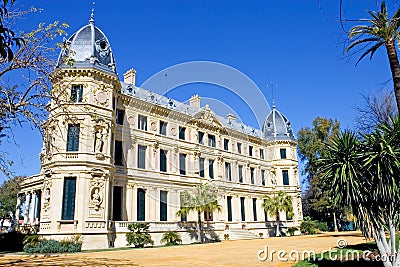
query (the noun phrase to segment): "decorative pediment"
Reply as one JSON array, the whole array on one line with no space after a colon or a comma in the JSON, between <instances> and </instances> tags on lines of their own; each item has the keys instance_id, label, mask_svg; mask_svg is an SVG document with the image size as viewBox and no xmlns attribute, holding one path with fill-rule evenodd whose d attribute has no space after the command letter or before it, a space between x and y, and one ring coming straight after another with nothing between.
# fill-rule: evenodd
<instances>
[{"instance_id":1,"label":"decorative pediment","mask_svg":"<svg viewBox=\"0 0 400 267\"><path fill-rule=\"evenodd\" d=\"M194 119L201 122L205 124L211 125L217 127L222 127L222 125L220 121L218 119L214 112L210 109L208 105L207 105L192 117L194 118Z\"/></svg>"}]
</instances>

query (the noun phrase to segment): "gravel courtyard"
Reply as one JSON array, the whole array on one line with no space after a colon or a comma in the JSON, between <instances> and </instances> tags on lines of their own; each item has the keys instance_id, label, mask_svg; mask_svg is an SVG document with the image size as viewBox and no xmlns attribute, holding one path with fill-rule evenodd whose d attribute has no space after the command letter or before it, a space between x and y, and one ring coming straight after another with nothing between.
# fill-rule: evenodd
<instances>
[{"instance_id":1,"label":"gravel courtyard","mask_svg":"<svg viewBox=\"0 0 400 267\"><path fill-rule=\"evenodd\" d=\"M272 238L251 240L225 241L219 243L150 248L141 249L109 250L98 252L85 252L73 254L41 255L32 255L0 254L0 266L292 266L294 261L282 262L278 260L277 253L273 254L273 263L268 258L265 262L258 259L258 250L264 250L264 246L268 246L268 253L270 257L272 250L278 251L283 249L288 253L293 250L299 251L300 255L303 250L313 250L317 253L331 248L334 249L337 245L339 239L342 245L344 243L351 245L366 242L360 232L347 232L343 233L332 233L310 236L303 236ZM288 254L284 258L289 258Z\"/></svg>"}]
</instances>

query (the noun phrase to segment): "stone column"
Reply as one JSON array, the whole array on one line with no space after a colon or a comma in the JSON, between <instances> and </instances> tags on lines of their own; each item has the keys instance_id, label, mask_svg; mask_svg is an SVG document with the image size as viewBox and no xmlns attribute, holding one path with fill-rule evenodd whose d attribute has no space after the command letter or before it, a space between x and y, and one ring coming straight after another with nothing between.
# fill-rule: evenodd
<instances>
[{"instance_id":1,"label":"stone column","mask_svg":"<svg viewBox=\"0 0 400 267\"><path fill-rule=\"evenodd\" d=\"M153 222L157 221L157 207L156 209L157 203L157 192L156 188L149 188L146 193L147 199L146 197L147 211L147 216L146 220L153 221Z\"/></svg>"},{"instance_id":2,"label":"stone column","mask_svg":"<svg viewBox=\"0 0 400 267\"><path fill-rule=\"evenodd\" d=\"M37 196L35 191L32 192L32 193L30 209L29 214L29 223L33 225L35 222L35 208L37 200Z\"/></svg>"},{"instance_id":3,"label":"stone column","mask_svg":"<svg viewBox=\"0 0 400 267\"><path fill-rule=\"evenodd\" d=\"M25 199L25 207L24 220L24 224L27 224L28 222L29 210L30 206L30 202L31 196L29 192L27 194L26 192Z\"/></svg>"},{"instance_id":4,"label":"stone column","mask_svg":"<svg viewBox=\"0 0 400 267\"><path fill-rule=\"evenodd\" d=\"M214 221L222 221L222 222L226 220L227 221L228 216L227 203L226 196L222 195L219 195L218 198L218 205L219 203L222 207L222 208L221 212L217 212L217 218L214 219Z\"/></svg>"},{"instance_id":5,"label":"stone column","mask_svg":"<svg viewBox=\"0 0 400 267\"><path fill-rule=\"evenodd\" d=\"M241 221L241 214L240 197L238 196L232 196L232 221L236 222Z\"/></svg>"},{"instance_id":6,"label":"stone column","mask_svg":"<svg viewBox=\"0 0 400 267\"><path fill-rule=\"evenodd\" d=\"M21 204L21 199L19 195L17 197L16 211L15 214L16 221L16 225L19 225L20 208Z\"/></svg>"}]
</instances>

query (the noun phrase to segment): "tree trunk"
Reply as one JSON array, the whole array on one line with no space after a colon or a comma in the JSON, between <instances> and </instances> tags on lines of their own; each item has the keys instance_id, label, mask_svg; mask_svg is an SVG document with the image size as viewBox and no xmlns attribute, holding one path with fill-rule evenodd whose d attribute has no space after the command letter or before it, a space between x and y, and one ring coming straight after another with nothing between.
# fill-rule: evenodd
<instances>
[{"instance_id":1,"label":"tree trunk","mask_svg":"<svg viewBox=\"0 0 400 267\"><path fill-rule=\"evenodd\" d=\"M198 230L198 242L201 243L203 242L202 236L201 223L201 213L202 212L198 211L198 228L197 226Z\"/></svg>"},{"instance_id":2,"label":"tree trunk","mask_svg":"<svg viewBox=\"0 0 400 267\"><path fill-rule=\"evenodd\" d=\"M381 256L386 256L388 255L388 251L387 250L388 246L386 242L386 240L385 233L383 229L379 230L375 230L374 228L373 233L373 235L378 249ZM388 262L387 256L386 259L384 258L386 260L382 260L384 267L393 267L393 266L389 260ZM383 240L382 237L382 231L383 233Z\"/></svg>"},{"instance_id":3,"label":"tree trunk","mask_svg":"<svg viewBox=\"0 0 400 267\"><path fill-rule=\"evenodd\" d=\"M386 41L385 45L387 52L388 60L389 58L390 68L391 72L394 86L394 90L396 101L398 113L400 113L400 69L399 62L395 45L394 40L391 41L387 42Z\"/></svg>"},{"instance_id":4,"label":"tree trunk","mask_svg":"<svg viewBox=\"0 0 400 267\"><path fill-rule=\"evenodd\" d=\"M279 237L280 235L280 226L279 228L280 221L279 214L277 214L276 220L277 224L276 229L276 236Z\"/></svg>"},{"instance_id":5,"label":"tree trunk","mask_svg":"<svg viewBox=\"0 0 400 267\"><path fill-rule=\"evenodd\" d=\"M337 222L336 219L336 214L334 210L333 212L333 216L334 230L336 232L338 232Z\"/></svg>"}]
</instances>

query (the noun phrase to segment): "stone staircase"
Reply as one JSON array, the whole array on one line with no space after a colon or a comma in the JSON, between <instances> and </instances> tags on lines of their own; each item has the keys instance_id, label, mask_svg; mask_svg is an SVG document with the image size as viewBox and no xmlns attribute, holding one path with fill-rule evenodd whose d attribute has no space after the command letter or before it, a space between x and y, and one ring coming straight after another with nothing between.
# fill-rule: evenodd
<instances>
[{"instance_id":1,"label":"stone staircase","mask_svg":"<svg viewBox=\"0 0 400 267\"><path fill-rule=\"evenodd\" d=\"M227 240L241 240L252 239L256 239L260 238L259 236L247 230L238 228L237 229L233 228L226 230L221 234L220 235L220 240L225 240L225 234L227 234L229 235L229 239Z\"/></svg>"}]
</instances>

